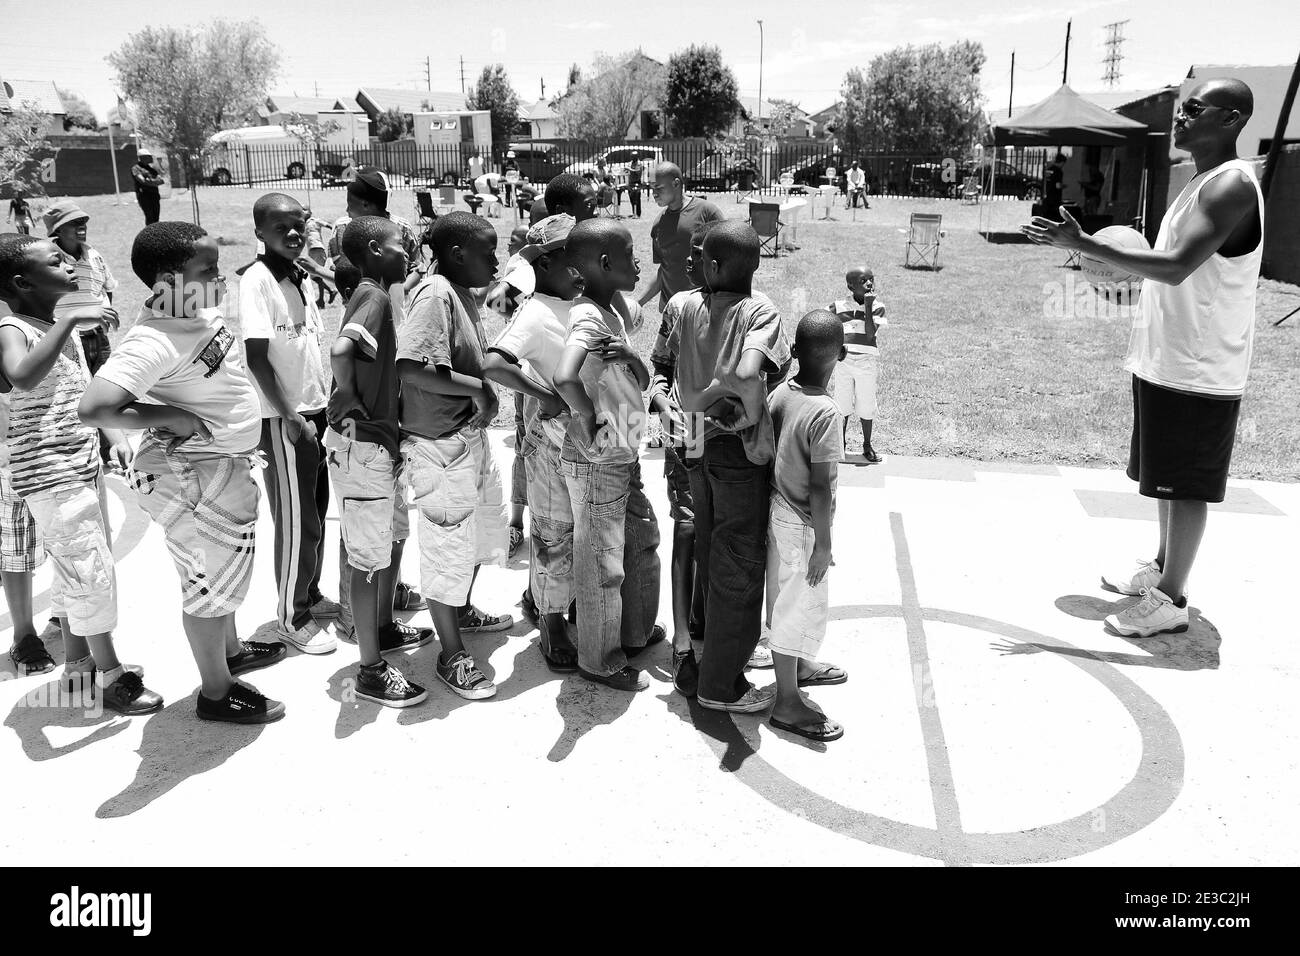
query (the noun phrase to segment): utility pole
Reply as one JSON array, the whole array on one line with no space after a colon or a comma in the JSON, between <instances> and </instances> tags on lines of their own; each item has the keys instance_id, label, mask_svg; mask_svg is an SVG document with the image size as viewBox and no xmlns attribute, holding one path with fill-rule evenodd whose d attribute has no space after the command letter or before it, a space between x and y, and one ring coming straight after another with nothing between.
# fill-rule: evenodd
<instances>
[{"instance_id":1,"label":"utility pole","mask_svg":"<svg viewBox=\"0 0 1300 956\"><path fill-rule=\"evenodd\" d=\"M540 84L541 98L545 100L545 82L544 77L539 78Z\"/></svg>"},{"instance_id":2,"label":"utility pole","mask_svg":"<svg viewBox=\"0 0 1300 956\"><path fill-rule=\"evenodd\" d=\"M1107 37L1105 44L1107 52L1103 60L1105 67L1103 80L1110 88L1116 86L1120 78L1119 62L1124 58L1121 49L1124 40L1123 29L1128 20L1111 23L1106 25Z\"/></svg>"},{"instance_id":3,"label":"utility pole","mask_svg":"<svg viewBox=\"0 0 1300 956\"><path fill-rule=\"evenodd\" d=\"M1065 42L1064 61L1062 82L1063 86L1068 84L1068 69L1069 57L1070 39L1072 20L1067 22L1067 30Z\"/></svg>"},{"instance_id":4,"label":"utility pole","mask_svg":"<svg viewBox=\"0 0 1300 956\"><path fill-rule=\"evenodd\" d=\"M425 68L426 80L426 91L431 91L431 57L426 56Z\"/></svg>"},{"instance_id":5,"label":"utility pole","mask_svg":"<svg viewBox=\"0 0 1300 956\"><path fill-rule=\"evenodd\" d=\"M763 104L762 91L763 57L763 20L759 19L757 22L760 32L760 52L759 75L758 116L758 130L760 137L762 134L762 114Z\"/></svg>"},{"instance_id":6,"label":"utility pole","mask_svg":"<svg viewBox=\"0 0 1300 956\"><path fill-rule=\"evenodd\" d=\"M315 81L313 82L314 94L315 97L319 98L319 83Z\"/></svg>"},{"instance_id":7,"label":"utility pole","mask_svg":"<svg viewBox=\"0 0 1300 956\"><path fill-rule=\"evenodd\" d=\"M1008 103L1008 110L1007 117L1011 117L1014 92L1015 56L1015 52L1013 49L1011 56L1010 89Z\"/></svg>"},{"instance_id":8,"label":"utility pole","mask_svg":"<svg viewBox=\"0 0 1300 956\"><path fill-rule=\"evenodd\" d=\"M465 92L465 81L464 58L462 54L460 57L460 68L461 90L463 95Z\"/></svg>"}]
</instances>

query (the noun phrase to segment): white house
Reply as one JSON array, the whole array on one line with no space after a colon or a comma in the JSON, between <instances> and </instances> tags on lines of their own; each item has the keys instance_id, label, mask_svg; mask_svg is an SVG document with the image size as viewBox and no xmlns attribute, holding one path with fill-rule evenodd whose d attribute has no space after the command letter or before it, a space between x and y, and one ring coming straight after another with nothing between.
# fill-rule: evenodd
<instances>
[{"instance_id":1,"label":"white house","mask_svg":"<svg viewBox=\"0 0 1300 956\"><path fill-rule=\"evenodd\" d=\"M66 110L54 81L38 80L6 79L0 82L0 114L10 113L15 106L26 104L49 118L47 131L52 134L64 132L64 121L66 117Z\"/></svg>"}]
</instances>

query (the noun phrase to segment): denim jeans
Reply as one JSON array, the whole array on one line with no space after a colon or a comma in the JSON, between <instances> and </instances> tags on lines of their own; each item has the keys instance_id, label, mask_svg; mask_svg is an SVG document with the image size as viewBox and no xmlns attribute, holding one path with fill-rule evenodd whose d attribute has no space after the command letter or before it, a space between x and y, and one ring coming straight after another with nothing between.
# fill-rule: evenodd
<instances>
[{"instance_id":1,"label":"denim jeans","mask_svg":"<svg viewBox=\"0 0 1300 956\"><path fill-rule=\"evenodd\" d=\"M566 613L574 598L573 546L574 522L566 477L560 472L561 450L535 421L525 435L519 455L526 473L530 515L530 591L540 614Z\"/></svg>"},{"instance_id":2,"label":"denim jeans","mask_svg":"<svg viewBox=\"0 0 1300 956\"><path fill-rule=\"evenodd\" d=\"M643 488L639 462L588 462L567 439L561 455L560 469L567 482L574 521L573 566L577 600L578 667L590 673L607 676L628 665L623 647L638 648L645 645L656 622L660 587L659 534L656 516Z\"/></svg>"},{"instance_id":3,"label":"denim jeans","mask_svg":"<svg viewBox=\"0 0 1300 956\"><path fill-rule=\"evenodd\" d=\"M743 671L760 638L770 499L770 464L756 465L749 461L739 437L728 435L706 440L701 458L687 459L695 516L695 605L703 608L703 655L700 663L699 696L710 700L735 701L750 687Z\"/></svg>"}]
</instances>

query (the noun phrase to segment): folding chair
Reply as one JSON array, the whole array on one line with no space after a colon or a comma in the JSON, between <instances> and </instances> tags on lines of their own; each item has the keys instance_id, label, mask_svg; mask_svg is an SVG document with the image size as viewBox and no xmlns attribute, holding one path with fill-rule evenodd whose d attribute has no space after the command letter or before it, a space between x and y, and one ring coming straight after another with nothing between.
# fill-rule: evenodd
<instances>
[{"instance_id":1,"label":"folding chair","mask_svg":"<svg viewBox=\"0 0 1300 956\"><path fill-rule=\"evenodd\" d=\"M940 230L942 215L938 214L912 213L910 219L910 228L905 251L905 267L912 268L911 256L915 252L918 257L917 266L926 265L933 270L939 268L939 255L940 241L944 233Z\"/></svg>"},{"instance_id":2,"label":"folding chair","mask_svg":"<svg viewBox=\"0 0 1300 956\"><path fill-rule=\"evenodd\" d=\"M492 192L486 183L476 182L474 193L465 195L465 200L475 214L490 216L500 215L503 208L500 198ZM480 206L484 208L484 213L478 212Z\"/></svg>"},{"instance_id":3,"label":"folding chair","mask_svg":"<svg viewBox=\"0 0 1300 956\"><path fill-rule=\"evenodd\" d=\"M416 206L416 225L418 230L422 232L429 227L438 215L434 208L431 193L427 190L416 190L415 194Z\"/></svg>"},{"instance_id":4,"label":"folding chair","mask_svg":"<svg viewBox=\"0 0 1300 956\"><path fill-rule=\"evenodd\" d=\"M615 207L617 196L616 188L603 183L597 190L597 216L604 215L613 218L617 218Z\"/></svg>"},{"instance_id":5,"label":"folding chair","mask_svg":"<svg viewBox=\"0 0 1300 956\"><path fill-rule=\"evenodd\" d=\"M749 222L760 238L760 252L770 246L773 257L779 256L779 234L784 224L779 220L780 207L777 203L752 203L750 207L751 214Z\"/></svg>"}]
</instances>

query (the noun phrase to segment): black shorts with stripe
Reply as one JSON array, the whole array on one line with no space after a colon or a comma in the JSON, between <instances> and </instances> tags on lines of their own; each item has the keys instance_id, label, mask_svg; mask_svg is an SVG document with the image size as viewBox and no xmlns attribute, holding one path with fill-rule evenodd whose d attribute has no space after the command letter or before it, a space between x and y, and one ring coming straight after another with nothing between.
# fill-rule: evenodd
<instances>
[{"instance_id":1,"label":"black shorts with stripe","mask_svg":"<svg viewBox=\"0 0 1300 956\"><path fill-rule=\"evenodd\" d=\"M1224 501L1241 400L1194 395L1165 388L1133 376L1134 421L1127 472L1129 478L1139 483L1139 491L1143 496L1171 500L1194 500L1215 503Z\"/></svg>"}]
</instances>

